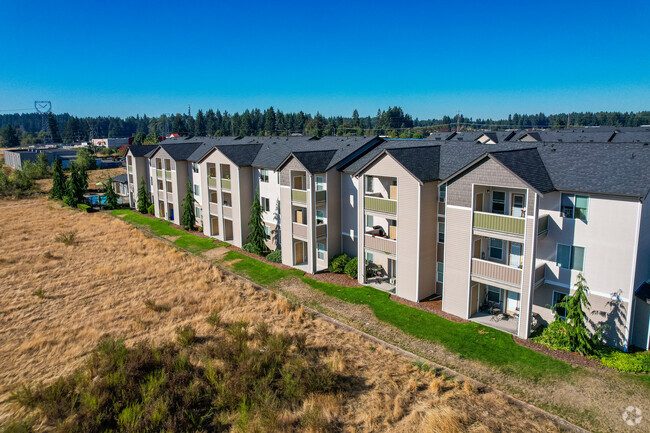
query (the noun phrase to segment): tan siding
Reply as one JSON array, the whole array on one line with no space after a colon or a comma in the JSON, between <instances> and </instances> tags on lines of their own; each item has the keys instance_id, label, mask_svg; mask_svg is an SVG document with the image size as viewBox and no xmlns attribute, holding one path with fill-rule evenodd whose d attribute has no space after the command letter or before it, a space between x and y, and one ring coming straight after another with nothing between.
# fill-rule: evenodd
<instances>
[{"instance_id":1,"label":"tan siding","mask_svg":"<svg viewBox=\"0 0 650 433\"><path fill-rule=\"evenodd\" d=\"M438 226L437 223L438 186L438 182L429 182L421 185L420 225L419 286L419 301L437 292L436 291L437 251Z\"/></svg>"},{"instance_id":2,"label":"tan siding","mask_svg":"<svg viewBox=\"0 0 650 433\"><path fill-rule=\"evenodd\" d=\"M341 173L334 169L327 172L327 247L326 258L330 258L334 255L341 253L341 177ZM355 253L352 257L356 256Z\"/></svg>"},{"instance_id":3,"label":"tan siding","mask_svg":"<svg viewBox=\"0 0 650 433\"><path fill-rule=\"evenodd\" d=\"M468 298L470 267L470 252L472 212L468 209L463 209L447 207L445 250L445 266L443 304L443 310L467 319L468 307Z\"/></svg>"},{"instance_id":4,"label":"tan siding","mask_svg":"<svg viewBox=\"0 0 650 433\"><path fill-rule=\"evenodd\" d=\"M237 223L241 228L241 239L242 245L246 243L250 230L248 223L250 219L252 205L255 198L255 192L253 188L253 169L250 167L239 167L237 179L238 184L236 187L233 182L233 188L234 194L238 192L240 210L239 214L235 213L237 219Z\"/></svg>"},{"instance_id":5,"label":"tan siding","mask_svg":"<svg viewBox=\"0 0 650 433\"><path fill-rule=\"evenodd\" d=\"M358 222L358 191L356 187L357 179L347 174L341 174L340 179L341 184L340 191L340 204L341 208L340 219L341 229L340 227L341 245L341 252L345 253L352 257L358 256L358 245L357 238L359 235L360 224Z\"/></svg>"}]
</instances>

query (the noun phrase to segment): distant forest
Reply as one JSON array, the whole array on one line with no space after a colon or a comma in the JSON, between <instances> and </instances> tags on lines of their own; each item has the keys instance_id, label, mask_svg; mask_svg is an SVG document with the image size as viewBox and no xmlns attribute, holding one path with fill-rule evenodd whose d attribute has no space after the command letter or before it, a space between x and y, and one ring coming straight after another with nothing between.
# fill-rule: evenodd
<instances>
[{"instance_id":1,"label":"distant forest","mask_svg":"<svg viewBox=\"0 0 650 433\"><path fill-rule=\"evenodd\" d=\"M438 130L454 129L458 123L462 130L542 129L587 126L637 126L650 124L650 111L632 112L563 113L550 115L540 114L513 114L504 119L495 120L491 119L470 118L463 116L444 116L439 119L420 120L404 112L401 107L390 107L386 110L378 110L376 116L360 117L356 109L351 116L325 117L318 113L314 115L303 113L285 113L272 107L265 110L255 109L233 114L216 110L198 111L192 116L186 113L173 116L162 115L157 117L140 116L118 117L76 117L66 113L51 116L49 123L54 141L72 142L88 140L91 136L95 138L113 138L137 136L162 136L174 133L185 135L239 135L243 136L258 135L285 135L293 133L301 133L319 136L330 135L372 135L377 134L405 138L420 138ZM34 144L42 141L42 116L36 113L0 115L0 128L4 129L11 124L22 144Z\"/></svg>"}]
</instances>

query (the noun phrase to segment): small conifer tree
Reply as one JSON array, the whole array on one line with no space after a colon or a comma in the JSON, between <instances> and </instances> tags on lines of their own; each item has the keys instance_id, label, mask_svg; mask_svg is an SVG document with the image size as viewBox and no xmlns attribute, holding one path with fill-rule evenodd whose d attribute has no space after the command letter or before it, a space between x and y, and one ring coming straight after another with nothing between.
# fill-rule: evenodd
<instances>
[{"instance_id":1,"label":"small conifer tree","mask_svg":"<svg viewBox=\"0 0 650 433\"><path fill-rule=\"evenodd\" d=\"M138 189L137 210L141 213L145 215L148 211L148 209L151 204L144 177L142 177L140 186Z\"/></svg>"},{"instance_id":2,"label":"small conifer tree","mask_svg":"<svg viewBox=\"0 0 650 433\"><path fill-rule=\"evenodd\" d=\"M66 178L62 167L62 163L60 159L56 158L54 163L53 174L53 185L50 194L51 197L57 199L63 199L66 189Z\"/></svg>"},{"instance_id":3,"label":"small conifer tree","mask_svg":"<svg viewBox=\"0 0 650 433\"><path fill-rule=\"evenodd\" d=\"M251 214L248 225L251 230L247 239L251 252L260 255L267 251L266 242L269 238L264 228L264 224L262 218L262 208L260 203L259 192L260 191L256 190L255 199L251 207Z\"/></svg>"},{"instance_id":4,"label":"small conifer tree","mask_svg":"<svg viewBox=\"0 0 650 433\"><path fill-rule=\"evenodd\" d=\"M187 182L187 189L185 197L182 202L182 206L181 225L187 230L193 230L195 224L196 214L195 216L194 206L195 200L193 195L192 184L191 182Z\"/></svg>"},{"instance_id":5,"label":"small conifer tree","mask_svg":"<svg viewBox=\"0 0 650 433\"><path fill-rule=\"evenodd\" d=\"M106 189L105 198L106 196L106 204L109 209L117 209L118 205L118 195L114 190L112 184L112 178L109 177L105 185Z\"/></svg>"}]
</instances>

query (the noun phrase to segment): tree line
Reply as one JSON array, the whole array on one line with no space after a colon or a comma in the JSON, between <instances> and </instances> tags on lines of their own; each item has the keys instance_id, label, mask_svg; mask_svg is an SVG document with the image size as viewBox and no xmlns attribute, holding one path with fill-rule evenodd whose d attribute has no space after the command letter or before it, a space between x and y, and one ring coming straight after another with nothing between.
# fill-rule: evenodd
<instances>
[{"instance_id":1,"label":"tree line","mask_svg":"<svg viewBox=\"0 0 650 433\"><path fill-rule=\"evenodd\" d=\"M206 111L200 110L194 115L178 113L174 115L114 117L79 117L66 114L48 115L47 122L53 142L74 142L85 141L91 138L112 138L146 136L158 137L173 133L183 135L218 136L287 135L293 133L301 133L318 136L333 135L386 135L405 138L419 138L436 130L453 129L458 125L464 130L488 129L492 130L542 128L562 128L578 126L637 126L650 124L650 111L634 112L580 112L552 114L514 114L502 119L487 119L466 117L462 114L434 119L421 120L413 117L400 107L390 107L386 110L379 109L376 115L361 117L356 108L350 117L342 116L325 117L319 113L312 115L304 112L288 113L270 107L265 110L255 109L232 113L210 109ZM36 113L0 114L0 139L4 146L42 143L45 138L42 129L42 116Z\"/></svg>"}]
</instances>

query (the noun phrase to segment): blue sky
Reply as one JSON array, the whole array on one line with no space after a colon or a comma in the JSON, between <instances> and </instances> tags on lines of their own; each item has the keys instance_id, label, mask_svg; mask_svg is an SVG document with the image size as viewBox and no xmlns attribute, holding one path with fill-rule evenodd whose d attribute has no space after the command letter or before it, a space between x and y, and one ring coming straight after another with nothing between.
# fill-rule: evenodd
<instances>
[{"instance_id":1,"label":"blue sky","mask_svg":"<svg viewBox=\"0 0 650 433\"><path fill-rule=\"evenodd\" d=\"M378 109L398 104L417 118L429 118L455 114L458 109L467 117L499 117L516 112L523 113L581 111L634 111L650 109L650 2L644 1L530 1L397 2L393 1L264 2L260 1L114 1L3 1L2 8L0 79L0 111L32 107L35 99L52 100L54 112L81 115L159 114L209 108L233 111L271 106L287 111L350 115L356 107L362 115L374 115Z\"/></svg>"}]
</instances>

